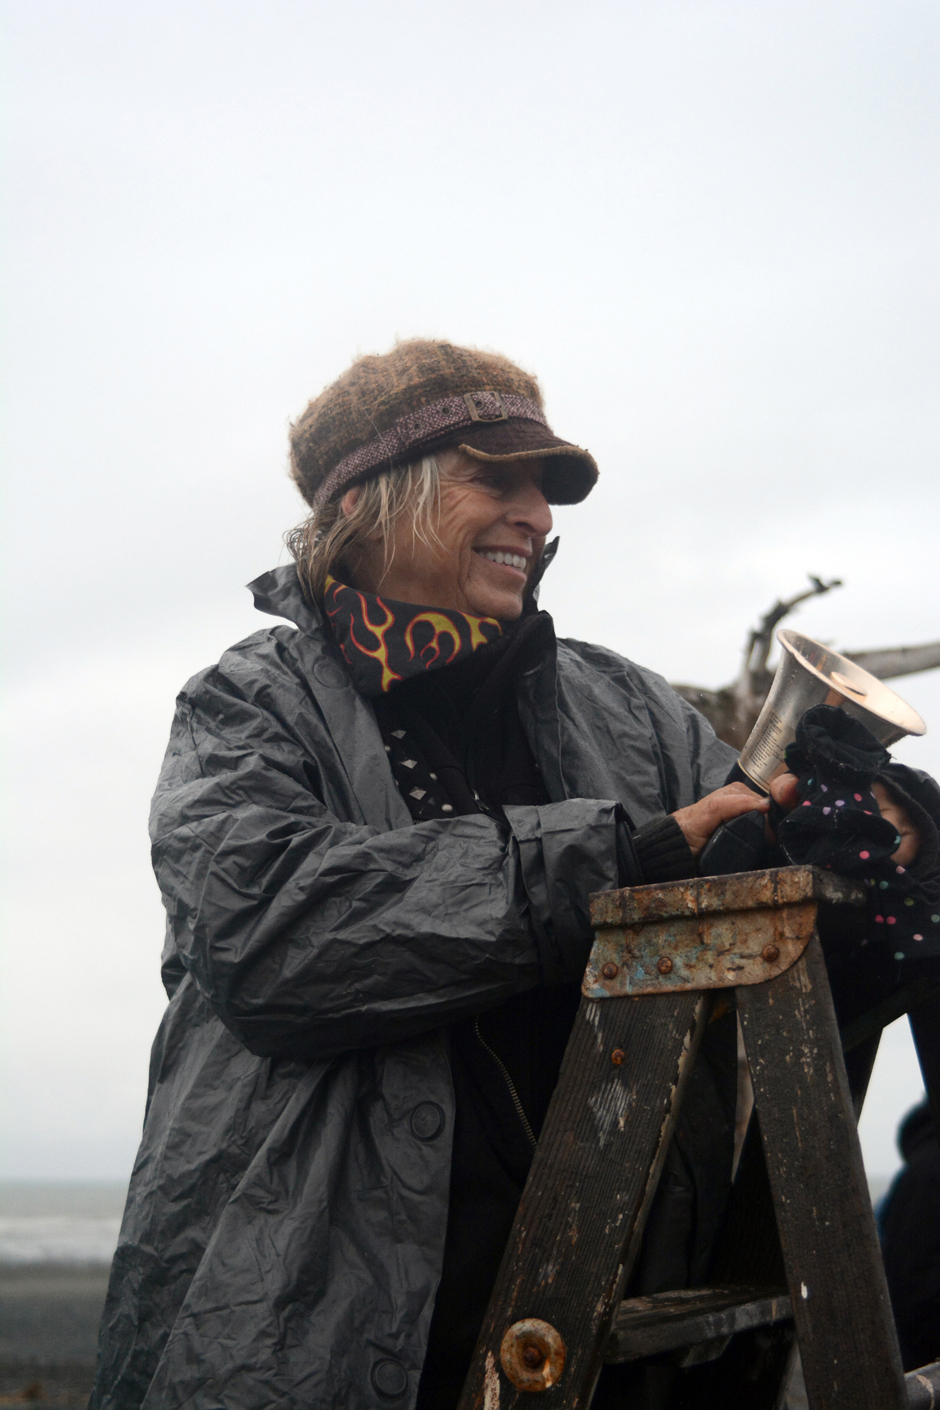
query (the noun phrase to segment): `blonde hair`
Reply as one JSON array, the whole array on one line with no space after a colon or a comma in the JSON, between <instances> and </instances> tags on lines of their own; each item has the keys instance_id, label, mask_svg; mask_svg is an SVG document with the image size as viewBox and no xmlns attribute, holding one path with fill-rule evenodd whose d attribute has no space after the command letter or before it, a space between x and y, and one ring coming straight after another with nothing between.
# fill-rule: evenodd
<instances>
[{"instance_id":1,"label":"blonde hair","mask_svg":"<svg viewBox=\"0 0 940 1410\"><path fill-rule=\"evenodd\" d=\"M356 502L348 514L343 512L341 496L329 502L286 535L285 542L297 564L298 575L307 594L317 603L322 599L329 576L350 571L344 560L364 538L381 539L384 546L383 578L388 572L394 556L393 528L403 514L410 514L413 537L429 547L441 547L437 529L440 501L440 467L436 456L429 455L407 466L387 470L359 485Z\"/></svg>"}]
</instances>

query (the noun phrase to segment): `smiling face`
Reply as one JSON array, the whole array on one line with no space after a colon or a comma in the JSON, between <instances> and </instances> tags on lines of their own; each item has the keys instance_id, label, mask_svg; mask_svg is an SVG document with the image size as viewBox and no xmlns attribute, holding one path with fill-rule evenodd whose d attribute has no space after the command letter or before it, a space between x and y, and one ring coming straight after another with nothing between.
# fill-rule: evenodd
<instances>
[{"instance_id":1,"label":"smiling face","mask_svg":"<svg viewBox=\"0 0 940 1410\"><path fill-rule=\"evenodd\" d=\"M440 515L437 527L438 544L426 544L416 537L407 514L401 515L393 529L391 561L386 571L385 544L367 540L351 558L357 588L401 601L510 622L521 616L525 588L552 526L551 510L541 490L543 467L539 460L516 460L494 463L481 462L455 449L438 453L440 472ZM345 495L342 506L347 512L355 502L355 488Z\"/></svg>"}]
</instances>

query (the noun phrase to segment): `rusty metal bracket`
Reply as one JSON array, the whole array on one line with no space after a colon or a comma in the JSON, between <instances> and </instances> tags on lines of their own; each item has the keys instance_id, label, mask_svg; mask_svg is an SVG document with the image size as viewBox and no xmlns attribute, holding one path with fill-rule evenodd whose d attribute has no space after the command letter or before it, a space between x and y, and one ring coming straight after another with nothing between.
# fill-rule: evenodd
<instances>
[{"instance_id":1,"label":"rusty metal bracket","mask_svg":"<svg viewBox=\"0 0 940 1410\"><path fill-rule=\"evenodd\" d=\"M814 932L819 902L864 906L866 893L864 885L812 867L789 867L596 893L591 898L591 919L596 934L581 990L587 999L596 999L759 984L784 972L800 958Z\"/></svg>"}]
</instances>

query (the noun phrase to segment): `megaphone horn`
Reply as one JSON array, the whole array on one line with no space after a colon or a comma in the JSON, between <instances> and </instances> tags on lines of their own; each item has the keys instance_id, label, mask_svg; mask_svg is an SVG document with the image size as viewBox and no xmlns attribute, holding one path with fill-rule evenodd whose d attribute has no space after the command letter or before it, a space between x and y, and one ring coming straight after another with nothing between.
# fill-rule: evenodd
<instances>
[{"instance_id":1,"label":"megaphone horn","mask_svg":"<svg viewBox=\"0 0 940 1410\"><path fill-rule=\"evenodd\" d=\"M793 630L781 629L776 635L784 650L768 696L741 754L738 767L759 790L767 794L771 779L782 769L786 747L795 739L797 725L805 712L816 704L834 704L861 721L882 744L888 746L907 735L924 735L927 727L919 715L883 682L843 656L820 643Z\"/></svg>"}]
</instances>

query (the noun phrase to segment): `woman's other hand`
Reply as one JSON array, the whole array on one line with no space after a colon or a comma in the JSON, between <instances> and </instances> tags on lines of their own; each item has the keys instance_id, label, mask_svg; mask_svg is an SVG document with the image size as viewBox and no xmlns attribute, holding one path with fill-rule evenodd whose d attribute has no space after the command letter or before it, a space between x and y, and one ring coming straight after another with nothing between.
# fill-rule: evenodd
<instances>
[{"instance_id":1,"label":"woman's other hand","mask_svg":"<svg viewBox=\"0 0 940 1410\"><path fill-rule=\"evenodd\" d=\"M889 789L877 781L871 787L882 816L895 827L901 838L901 844L890 859L896 863L907 866L915 861L921 846L920 832L902 804L898 802ZM788 813L798 802L797 777L786 772L771 782L771 793L774 800Z\"/></svg>"},{"instance_id":2,"label":"woman's other hand","mask_svg":"<svg viewBox=\"0 0 940 1410\"><path fill-rule=\"evenodd\" d=\"M922 839L919 830L910 817L903 805L897 802L890 790L879 782L874 782L871 787L883 819L894 825L901 838L901 845L892 855L891 860L900 865L908 866L915 861L919 853Z\"/></svg>"}]
</instances>

